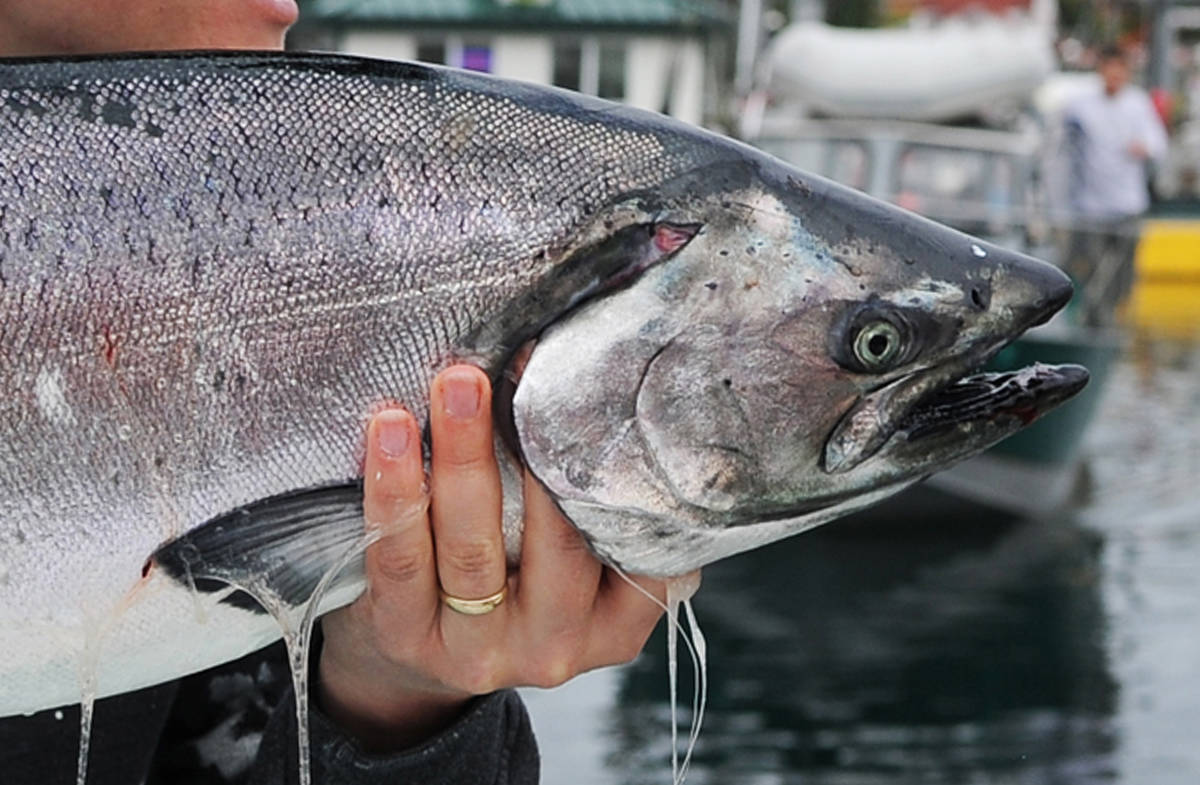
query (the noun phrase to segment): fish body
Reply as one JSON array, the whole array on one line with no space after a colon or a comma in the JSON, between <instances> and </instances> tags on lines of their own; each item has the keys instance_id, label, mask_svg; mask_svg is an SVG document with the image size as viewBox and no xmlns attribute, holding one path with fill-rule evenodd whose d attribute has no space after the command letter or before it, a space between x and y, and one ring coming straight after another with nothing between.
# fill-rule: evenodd
<instances>
[{"instance_id":1,"label":"fish body","mask_svg":"<svg viewBox=\"0 0 1200 785\"><path fill-rule=\"evenodd\" d=\"M666 576L795 532L876 500L995 441L1077 389L1081 372L1041 369L1008 385L1023 405L998 403L999 382L975 381L976 416L954 416L971 391L935 396L1067 299L1069 287L1057 271L796 171L738 143L664 119L566 93L447 70L334 56L239 53L0 61L0 701L0 716L78 701L80 674L94 668L99 695L128 691L229 660L279 637L275 621L209 585L226 570L266 581L280 594L309 589L361 530L359 478L366 420L380 406L400 401L423 420L430 378L461 358L480 363L501 384L518 348L535 345L511 396L498 396L508 477L524 465L542 481L602 558L633 571ZM323 609L349 602L362 587L349 577L327 595ZM520 504L508 494L505 530L515 542Z\"/></svg>"}]
</instances>

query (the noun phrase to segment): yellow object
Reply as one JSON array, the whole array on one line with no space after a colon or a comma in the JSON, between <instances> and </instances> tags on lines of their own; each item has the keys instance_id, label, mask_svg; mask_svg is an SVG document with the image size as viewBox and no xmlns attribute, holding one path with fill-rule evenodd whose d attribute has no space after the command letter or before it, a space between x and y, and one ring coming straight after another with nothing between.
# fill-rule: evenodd
<instances>
[{"instance_id":1,"label":"yellow object","mask_svg":"<svg viewBox=\"0 0 1200 785\"><path fill-rule=\"evenodd\" d=\"M476 599L464 599L447 594L444 590L440 593L442 601L453 610L461 614L475 616L487 614L496 609L506 598L507 585L494 594L484 598Z\"/></svg>"},{"instance_id":2,"label":"yellow object","mask_svg":"<svg viewBox=\"0 0 1200 785\"><path fill-rule=\"evenodd\" d=\"M1173 337L1188 337L1200 333L1200 220L1155 219L1144 222L1135 260L1137 276L1127 308L1127 315L1132 325L1147 331Z\"/></svg>"}]
</instances>

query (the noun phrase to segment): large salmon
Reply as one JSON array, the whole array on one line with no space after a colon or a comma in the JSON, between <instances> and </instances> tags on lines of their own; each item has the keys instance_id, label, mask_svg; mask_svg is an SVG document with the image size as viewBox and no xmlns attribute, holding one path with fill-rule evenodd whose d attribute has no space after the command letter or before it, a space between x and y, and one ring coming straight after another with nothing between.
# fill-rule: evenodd
<instances>
[{"instance_id":1,"label":"large salmon","mask_svg":"<svg viewBox=\"0 0 1200 785\"><path fill-rule=\"evenodd\" d=\"M359 476L365 418L384 401L400 401L424 418L427 385L435 371L463 357L480 363L504 389L515 351L538 341L516 388L495 396L508 473L523 464L543 482L602 559L631 571L667 576L799 531L879 499L1004 437L1082 386L1083 369L1036 367L1014 375L964 377L1026 328L1046 319L1069 298L1069 282L1054 268L952 231L802 172L738 143L660 117L561 92L436 68L329 56L242 53L0 61L0 715L78 701L81 662L96 662L101 696L162 681L236 657L279 636L275 622L195 575L232 563L248 565L281 593L307 591L361 530ZM348 602L362 586L347 578L324 606ZM514 537L520 502L510 496L505 512Z\"/></svg>"}]
</instances>

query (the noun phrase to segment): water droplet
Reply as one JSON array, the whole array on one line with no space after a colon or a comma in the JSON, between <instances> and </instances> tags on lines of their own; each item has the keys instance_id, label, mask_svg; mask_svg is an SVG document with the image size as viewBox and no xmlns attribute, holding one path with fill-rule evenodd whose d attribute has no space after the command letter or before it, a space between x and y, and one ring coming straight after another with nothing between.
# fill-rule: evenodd
<instances>
[{"instance_id":1,"label":"water droplet","mask_svg":"<svg viewBox=\"0 0 1200 785\"><path fill-rule=\"evenodd\" d=\"M971 248L974 255L979 258L984 258L988 255L985 250L976 244L972 244Z\"/></svg>"}]
</instances>

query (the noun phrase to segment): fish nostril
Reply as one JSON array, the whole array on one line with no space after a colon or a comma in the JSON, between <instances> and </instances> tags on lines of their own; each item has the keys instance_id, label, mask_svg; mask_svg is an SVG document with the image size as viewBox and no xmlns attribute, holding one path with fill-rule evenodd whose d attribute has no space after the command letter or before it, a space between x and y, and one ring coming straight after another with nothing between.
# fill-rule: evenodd
<instances>
[{"instance_id":1,"label":"fish nostril","mask_svg":"<svg viewBox=\"0 0 1200 785\"><path fill-rule=\"evenodd\" d=\"M983 295L980 291L978 287L972 287L970 295L972 303L980 310L987 310L987 304Z\"/></svg>"}]
</instances>

